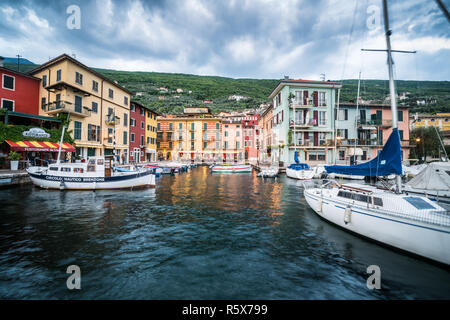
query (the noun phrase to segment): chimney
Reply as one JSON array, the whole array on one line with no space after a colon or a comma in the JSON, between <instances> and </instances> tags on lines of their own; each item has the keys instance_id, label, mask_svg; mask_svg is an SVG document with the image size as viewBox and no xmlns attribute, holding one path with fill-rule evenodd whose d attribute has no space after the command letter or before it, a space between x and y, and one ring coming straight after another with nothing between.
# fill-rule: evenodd
<instances>
[{"instance_id":1,"label":"chimney","mask_svg":"<svg viewBox=\"0 0 450 320\"><path fill-rule=\"evenodd\" d=\"M0 56L0 67L3 67L4 66L4 62L3 64L4 60L4 57Z\"/></svg>"},{"instance_id":2,"label":"chimney","mask_svg":"<svg viewBox=\"0 0 450 320\"><path fill-rule=\"evenodd\" d=\"M289 76L286 76L285 74L284 79L285 80L289 80Z\"/></svg>"}]
</instances>

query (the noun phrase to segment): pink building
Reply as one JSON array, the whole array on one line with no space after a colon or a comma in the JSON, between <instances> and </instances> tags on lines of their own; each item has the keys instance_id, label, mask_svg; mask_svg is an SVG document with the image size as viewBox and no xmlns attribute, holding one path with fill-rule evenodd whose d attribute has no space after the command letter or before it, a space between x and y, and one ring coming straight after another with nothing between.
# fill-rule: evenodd
<instances>
[{"instance_id":1,"label":"pink building","mask_svg":"<svg viewBox=\"0 0 450 320\"><path fill-rule=\"evenodd\" d=\"M259 151L259 132L258 125L259 115L253 115L251 116L243 117L241 121L243 130L244 148L244 158L246 162L250 162L255 163L258 161Z\"/></svg>"},{"instance_id":2,"label":"pink building","mask_svg":"<svg viewBox=\"0 0 450 320\"><path fill-rule=\"evenodd\" d=\"M223 162L240 162L244 161L243 135L241 117L237 118L230 117L228 118L224 118L222 122L222 138Z\"/></svg>"},{"instance_id":3,"label":"pink building","mask_svg":"<svg viewBox=\"0 0 450 320\"><path fill-rule=\"evenodd\" d=\"M377 125L378 146L372 149L372 158L376 157L378 152L380 151L387 141L392 131L392 112L389 105L372 105L371 108L371 118L377 121L378 127ZM404 160L409 159L410 149L411 148L409 140L410 139L409 116L409 111L408 107L404 106L398 106L398 127L400 136L402 151L402 159Z\"/></svg>"}]
</instances>

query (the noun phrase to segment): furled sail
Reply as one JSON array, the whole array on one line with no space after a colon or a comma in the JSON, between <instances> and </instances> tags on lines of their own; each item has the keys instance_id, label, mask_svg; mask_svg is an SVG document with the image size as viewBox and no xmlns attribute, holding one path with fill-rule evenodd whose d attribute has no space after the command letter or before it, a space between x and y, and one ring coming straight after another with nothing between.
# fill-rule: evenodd
<instances>
[{"instance_id":1,"label":"furled sail","mask_svg":"<svg viewBox=\"0 0 450 320\"><path fill-rule=\"evenodd\" d=\"M386 176L392 174L402 175L401 152L400 137L398 129L394 128L390 136L385 145L377 157L367 162L356 165L350 166L335 165L329 166L325 166L327 173L333 173L364 176Z\"/></svg>"}]
</instances>

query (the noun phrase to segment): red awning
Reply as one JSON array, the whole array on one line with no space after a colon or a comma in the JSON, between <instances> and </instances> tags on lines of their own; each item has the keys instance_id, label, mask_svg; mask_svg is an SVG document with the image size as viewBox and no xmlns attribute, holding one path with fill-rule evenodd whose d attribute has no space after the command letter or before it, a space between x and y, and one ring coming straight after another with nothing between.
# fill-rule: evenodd
<instances>
[{"instance_id":1,"label":"red awning","mask_svg":"<svg viewBox=\"0 0 450 320\"><path fill-rule=\"evenodd\" d=\"M11 147L11 151L25 151L48 152L58 152L59 148L59 144L51 142L41 141L21 141L13 142L9 140L5 140ZM67 143L63 143L61 150L63 152L75 152L75 147Z\"/></svg>"}]
</instances>

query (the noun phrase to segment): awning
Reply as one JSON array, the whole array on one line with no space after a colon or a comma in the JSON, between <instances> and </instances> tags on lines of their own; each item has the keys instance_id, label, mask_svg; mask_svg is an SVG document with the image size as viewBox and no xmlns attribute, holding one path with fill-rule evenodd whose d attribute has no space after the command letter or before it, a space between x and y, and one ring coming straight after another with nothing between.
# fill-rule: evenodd
<instances>
[{"instance_id":1,"label":"awning","mask_svg":"<svg viewBox=\"0 0 450 320\"><path fill-rule=\"evenodd\" d=\"M41 141L21 141L13 142L9 140L5 140L11 147L11 151L25 151L48 152L58 152L59 148L59 144L51 142ZM67 143L63 143L61 150L63 152L75 152L75 148L71 145Z\"/></svg>"}]
</instances>

